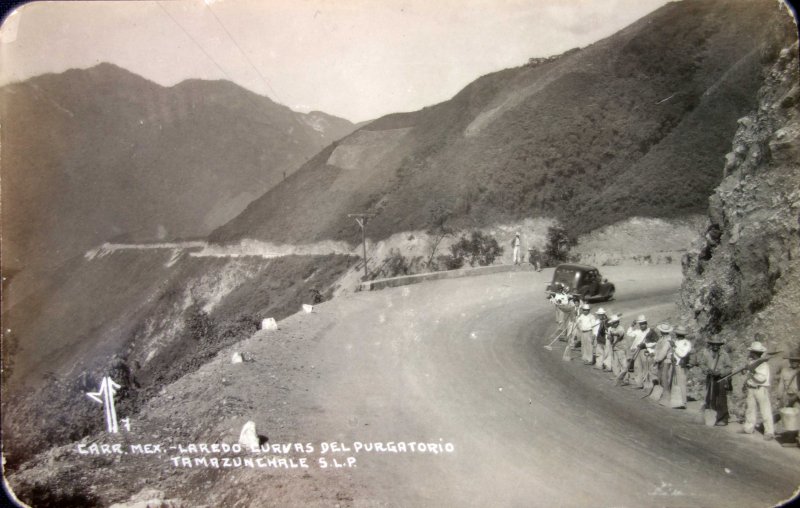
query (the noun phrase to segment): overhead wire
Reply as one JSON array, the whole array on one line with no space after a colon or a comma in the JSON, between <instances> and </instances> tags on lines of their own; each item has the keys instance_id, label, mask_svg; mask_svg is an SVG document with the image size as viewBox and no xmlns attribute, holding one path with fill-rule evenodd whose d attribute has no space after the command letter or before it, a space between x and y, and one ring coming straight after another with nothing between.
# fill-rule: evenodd
<instances>
[{"instance_id":1,"label":"overhead wire","mask_svg":"<svg viewBox=\"0 0 800 508\"><path fill-rule=\"evenodd\" d=\"M229 81L234 81L223 68L199 43L169 12L158 0L156 3L162 10L183 32L200 50L217 68Z\"/></svg>"},{"instance_id":2,"label":"overhead wire","mask_svg":"<svg viewBox=\"0 0 800 508\"><path fill-rule=\"evenodd\" d=\"M276 102L283 104L278 95L262 73L254 64L247 54L238 43L229 30L225 26L211 7L210 3L206 2L206 7L229 38L253 70L255 71L272 94Z\"/></svg>"}]
</instances>

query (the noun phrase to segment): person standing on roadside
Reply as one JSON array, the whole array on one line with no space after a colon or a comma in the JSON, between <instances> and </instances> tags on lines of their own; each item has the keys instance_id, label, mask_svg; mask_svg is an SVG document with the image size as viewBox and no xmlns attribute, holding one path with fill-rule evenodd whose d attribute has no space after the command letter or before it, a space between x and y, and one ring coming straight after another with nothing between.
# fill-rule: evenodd
<instances>
[{"instance_id":1,"label":"person standing on roadside","mask_svg":"<svg viewBox=\"0 0 800 508\"><path fill-rule=\"evenodd\" d=\"M594 351L595 361L594 368L600 370L606 370L604 363L606 355L607 339L607 316L606 312L603 308L599 308L595 313L596 318L593 335L594 334L595 353Z\"/></svg>"},{"instance_id":2,"label":"person standing on roadside","mask_svg":"<svg viewBox=\"0 0 800 508\"><path fill-rule=\"evenodd\" d=\"M705 408L716 411L716 426L724 426L728 424L729 414L727 400L727 394L730 389L730 379L720 382L720 379L731 374L732 366L728 353L721 347L725 344L723 340L712 337L707 342L707 347L702 356L700 365L706 376L706 387Z\"/></svg>"},{"instance_id":3,"label":"person standing on roadside","mask_svg":"<svg viewBox=\"0 0 800 508\"><path fill-rule=\"evenodd\" d=\"M783 364L777 374L778 379L777 396L781 408L786 407L796 407L800 408L800 348L792 353L787 359L788 363Z\"/></svg>"},{"instance_id":4,"label":"person standing on roadside","mask_svg":"<svg viewBox=\"0 0 800 508\"><path fill-rule=\"evenodd\" d=\"M585 365L591 365L593 361L593 333L596 322L596 318L590 314L591 307L585 303L581 305L581 312L576 321L576 328L581 340L582 358Z\"/></svg>"},{"instance_id":5,"label":"person standing on roadside","mask_svg":"<svg viewBox=\"0 0 800 508\"><path fill-rule=\"evenodd\" d=\"M764 440L774 440L774 427L773 416L769 394L771 372L768 363L764 362L754 368L746 370L747 376L744 386L746 394L746 407L744 432L750 434L754 433L757 416L757 410L761 413L764 429ZM748 349L749 353L748 359L752 362L758 360L767 351L760 341L754 341Z\"/></svg>"},{"instance_id":6,"label":"person standing on roadside","mask_svg":"<svg viewBox=\"0 0 800 508\"><path fill-rule=\"evenodd\" d=\"M633 334L633 340L630 349L630 354L635 356L632 387L642 389L649 378L650 371L653 363L652 361L655 345L658 339L654 330L650 329L648 325L647 318L643 315L639 315L636 321L638 328Z\"/></svg>"},{"instance_id":7,"label":"person standing on roadside","mask_svg":"<svg viewBox=\"0 0 800 508\"><path fill-rule=\"evenodd\" d=\"M669 391L671 387L672 368L673 366L672 360L673 344L672 336L673 328L667 323L662 323L657 328L660 336L654 349L653 366L653 376L658 380L658 384L662 386L663 391L662 396L662 400L669 400Z\"/></svg>"},{"instance_id":8,"label":"person standing on roadside","mask_svg":"<svg viewBox=\"0 0 800 508\"><path fill-rule=\"evenodd\" d=\"M677 326L674 331L675 338L672 348L672 369L670 393L670 407L675 408L685 408L688 401L687 386L687 371L693 363L692 344L690 340L688 330L683 326Z\"/></svg>"},{"instance_id":9,"label":"person standing on roadside","mask_svg":"<svg viewBox=\"0 0 800 508\"><path fill-rule=\"evenodd\" d=\"M514 239L512 240L513 258L514 265L518 265L522 262L521 255L521 245L520 234L521 233L517 232Z\"/></svg>"},{"instance_id":10,"label":"person standing on roadside","mask_svg":"<svg viewBox=\"0 0 800 508\"><path fill-rule=\"evenodd\" d=\"M610 361L609 359L610 369L615 377L620 375L627 368L626 363L626 350L624 342L625 331L620 325L620 316L615 314L608 318L608 327L606 336L607 342L607 348L610 352Z\"/></svg>"}]
</instances>

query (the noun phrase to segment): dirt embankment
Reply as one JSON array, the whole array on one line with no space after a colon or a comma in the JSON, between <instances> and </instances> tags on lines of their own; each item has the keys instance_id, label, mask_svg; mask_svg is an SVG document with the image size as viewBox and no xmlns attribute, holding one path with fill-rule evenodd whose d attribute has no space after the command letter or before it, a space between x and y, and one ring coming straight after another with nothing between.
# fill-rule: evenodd
<instances>
[{"instance_id":1,"label":"dirt embankment","mask_svg":"<svg viewBox=\"0 0 800 508\"><path fill-rule=\"evenodd\" d=\"M636 217L601 228L578 238L578 243L570 252L579 262L600 266L610 266L633 263L644 264L665 264L678 263L683 254L688 250L703 224L704 220L701 216L691 215L680 219L667 219Z\"/></svg>"},{"instance_id":2,"label":"dirt embankment","mask_svg":"<svg viewBox=\"0 0 800 508\"><path fill-rule=\"evenodd\" d=\"M800 89L798 83L798 46L795 42L780 51L758 95L759 108L741 119L725 168L727 175L710 199L707 230L683 259L684 280L681 297L684 310L696 323L703 339L716 334L726 340L736 363L743 363L748 345L758 337L771 350L790 351L800 346L797 331L800 327L800 191ZM734 394L739 394L741 379L736 377Z\"/></svg>"}]
</instances>

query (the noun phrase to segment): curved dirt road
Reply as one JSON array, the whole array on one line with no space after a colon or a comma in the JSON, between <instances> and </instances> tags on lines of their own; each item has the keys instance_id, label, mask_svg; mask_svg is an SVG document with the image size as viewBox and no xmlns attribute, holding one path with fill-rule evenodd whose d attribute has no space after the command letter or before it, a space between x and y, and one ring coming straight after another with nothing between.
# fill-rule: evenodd
<instances>
[{"instance_id":1,"label":"curved dirt road","mask_svg":"<svg viewBox=\"0 0 800 508\"><path fill-rule=\"evenodd\" d=\"M342 443L352 450L327 453L327 458L355 457L357 466L345 473L358 487L354 505L386 504L403 506L770 506L790 497L800 481L800 453L760 439L701 425L698 414L663 408L640 398L642 391L614 386L608 374L584 367L579 360L562 362L563 342L550 351L541 347L555 328L552 310L541 292L551 272L517 272L423 284L354 295L319 308L320 314L336 314L318 338L312 360L318 375L303 404L316 409L302 425L305 436ZM618 300L600 305L626 316L623 321L645 311L654 322L673 311L681 276L677 267L615 268L603 272L618 285ZM453 443L452 454L353 452L354 441Z\"/></svg>"},{"instance_id":2,"label":"curved dirt road","mask_svg":"<svg viewBox=\"0 0 800 508\"><path fill-rule=\"evenodd\" d=\"M139 414L131 415L132 431L113 436L101 433L81 443L121 444L154 443L162 448L153 455L88 456L77 453L75 443L54 448L8 478L13 486L40 484L53 491L90 493L102 507L131 498L133 504L155 487L179 506L522 506L628 507L641 506L771 506L790 497L800 481L800 450L735 433L735 424L725 429L704 427L697 412L667 409L641 397L642 391L615 386L607 374L562 359L563 343L551 352L543 348L555 328L554 313L542 291L552 271L539 272L521 271L450 280L348 295L322 304L311 314L300 312L280 322L280 331L263 331L221 352L215 359L162 390ZM223 469L176 465L200 456L174 450L177 443L235 443L246 421L253 421L270 446L309 442L315 449L271 452L273 457L306 457L309 468ZM618 300L602 305L612 312L624 312L624 322L643 311L655 323L672 313L680 279L679 267L608 267L602 272L618 286ZM425 451L395 452L355 450L356 443L425 443ZM232 364L232 351L243 351L255 361ZM347 466L322 468L319 460ZM430 453L428 447L444 451L452 444L452 453Z\"/></svg>"}]
</instances>

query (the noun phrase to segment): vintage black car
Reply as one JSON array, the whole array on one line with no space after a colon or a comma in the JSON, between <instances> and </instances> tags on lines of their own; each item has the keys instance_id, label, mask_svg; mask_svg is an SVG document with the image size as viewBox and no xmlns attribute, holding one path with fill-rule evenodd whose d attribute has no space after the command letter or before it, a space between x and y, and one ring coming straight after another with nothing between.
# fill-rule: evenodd
<instances>
[{"instance_id":1,"label":"vintage black car","mask_svg":"<svg viewBox=\"0 0 800 508\"><path fill-rule=\"evenodd\" d=\"M613 298L615 291L614 284L603 278L597 268L589 265L573 264L562 264L557 266L554 272L552 282L547 285L546 291L550 294L562 291L569 294L578 295L585 301L607 301Z\"/></svg>"}]
</instances>

